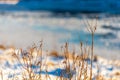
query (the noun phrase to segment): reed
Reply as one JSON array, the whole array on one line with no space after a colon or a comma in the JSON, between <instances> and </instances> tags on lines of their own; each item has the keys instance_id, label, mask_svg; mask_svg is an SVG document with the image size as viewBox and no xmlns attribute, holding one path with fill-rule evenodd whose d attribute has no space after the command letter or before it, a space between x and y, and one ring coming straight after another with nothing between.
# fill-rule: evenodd
<instances>
[{"instance_id":1,"label":"reed","mask_svg":"<svg viewBox=\"0 0 120 80\"><path fill-rule=\"evenodd\" d=\"M87 19L87 23L86 21L87 25L87 29L91 34L92 39L91 50L91 63L90 76L90 80L92 80L92 68L93 62L92 62L94 54L94 35L97 28L97 18L96 16L95 23L94 25L89 23Z\"/></svg>"}]
</instances>

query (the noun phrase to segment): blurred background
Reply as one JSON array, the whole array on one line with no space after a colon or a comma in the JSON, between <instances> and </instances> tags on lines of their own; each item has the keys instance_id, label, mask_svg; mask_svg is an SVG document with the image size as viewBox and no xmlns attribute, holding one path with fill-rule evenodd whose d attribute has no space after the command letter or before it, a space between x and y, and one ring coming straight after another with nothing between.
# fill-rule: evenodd
<instances>
[{"instance_id":1,"label":"blurred background","mask_svg":"<svg viewBox=\"0 0 120 80\"><path fill-rule=\"evenodd\" d=\"M54 50L52 49L60 50L60 48L65 42L69 42L71 51L72 50L74 46L78 52L79 50L79 43L82 42L87 43L87 45L91 45L91 34L88 32L86 27L89 26L85 23L89 22L93 26L97 23L94 20L96 16L98 17L97 24L97 30L95 36L95 54L105 57L109 59L120 59L120 15L119 17L120 11L120 0L0 0L0 44L3 45L13 45L18 48L26 48L34 43L40 44L39 43L39 41L43 40L44 42L44 46L46 50Z\"/></svg>"}]
</instances>

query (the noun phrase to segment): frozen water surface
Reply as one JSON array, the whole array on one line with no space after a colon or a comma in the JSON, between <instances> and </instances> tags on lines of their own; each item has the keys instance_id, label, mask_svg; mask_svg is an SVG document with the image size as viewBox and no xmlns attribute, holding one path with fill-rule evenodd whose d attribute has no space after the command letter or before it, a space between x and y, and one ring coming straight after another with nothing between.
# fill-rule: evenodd
<instances>
[{"instance_id":1,"label":"frozen water surface","mask_svg":"<svg viewBox=\"0 0 120 80\"><path fill-rule=\"evenodd\" d=\"M66 15L59 14L56 16L55 14L48 12L29 12L25 11L27 12L7 12L3 14L2 12L0 15L0 42L1 44L10 45L14 45L18 47L18 48L22 47L25 48L29 46L34 43L38 43L41 39L42 40L44 41L44 45L46 49L52 49L57 48L55 49L60 49L61 45L63 45L66 41L70 43L70 45L74 45L74 46L78 47L80 42L81 41L88 44L89 46L91 43L91 36L89 32L87 31L86 24L87 20L90 24L95 24L95 20L93 23L93 18L96 14L91 15L79 14L73 16L71 15ZM120 48L120 24L120 17L119 15L115 16L113 15L97 14L99 18L97 21L97 29L94 40L95 46L95 54L107 57L108 58L115 58L120 59L120 54L119 56Z\"/></svg>"}]
</instances>

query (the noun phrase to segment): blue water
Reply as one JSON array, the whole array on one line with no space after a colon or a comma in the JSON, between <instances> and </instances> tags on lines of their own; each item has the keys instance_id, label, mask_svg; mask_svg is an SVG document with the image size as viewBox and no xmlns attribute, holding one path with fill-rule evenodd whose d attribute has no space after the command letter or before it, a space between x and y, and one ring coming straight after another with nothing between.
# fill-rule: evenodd
<instances>
[{"instance_id":1,"label":"blue water","mask_svg":"<svg viewBox=\"0 0 120 80\"><path fill-rule=\"evenodd\" d=\"M13 5L0 4L1 9L0 10L1 11L48 11L57 12L61 12L66 13L64 12L69 12L74 14L75 13L81 12L88 13L118 13L119 15L120 11L119 9L120 7L120 1L118 0L19 0L19 2L17 4Z\"/></svg>"}]
</instances>

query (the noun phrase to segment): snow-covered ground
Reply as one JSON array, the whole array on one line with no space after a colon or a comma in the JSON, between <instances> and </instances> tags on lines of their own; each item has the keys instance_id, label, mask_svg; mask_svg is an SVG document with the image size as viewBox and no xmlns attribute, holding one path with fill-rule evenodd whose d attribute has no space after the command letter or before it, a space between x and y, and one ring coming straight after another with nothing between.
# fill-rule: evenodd
<instances>
[{"instance_id":1,"label":"snow-covered ground","mask_svg":"<svg viewBox=\"0 0 120 80\"><path fill-rule=\"evenodd\" d=\"M72 69L73 63L73 59L69 57L68 57L70 64L71 68L70 69L70 73L67 72L65 66L64 61L65 63L65 58L62 56L48 55L46 58L46 52L43 52L42 64L42 68L40 73L40 66L36 66L33 59L32 71L34 72L36 78L40 74L41 74L41 78L44 78L41 80L45 80L45 78L47 78L46 80L61 80L61 73L63 78L70 80L69 79L72 74L72 80L77 80L76 76L80 77L78 75L81 69L79 69L79 66L75 65L76 66L76 70ZM0 64L1 62L0 71L0 80L8 80L6 79L12 80L14 79L21 80L25 77L26 78L28 77L27 74L26 68L24 68L26 64L24 63L26 62L20 63L22 61L18 61L14 54L19 55L21 54L21 50L19 49L11 48L7 48L5 49L1 48L0 51ZM95 79L97 75L101 76L104 80L111 80L109 79L115 80L119 80L120 78L120 65L119 60L108 60L104 58L97 56L96 60L93 61L93 67L92 65L93 71L93 80L97 80ZM88 80L89 80L90 61L89 59L86 59L84 63L84 68L87 64L87 74ZM84 72L81 74L85 74L83 68L82 71ZM47 75L48 73L49 77L46 77L46 73ZM22 56L21 59L19 56L19 60L21 60ZM78 62L80 61L78 58ZM28 66L25 67L29 67L29 64ZM82 76L83 78L85 77L83 76ZM23 52L22 54L24 54Z\"/></svg>"}]
</instances>

